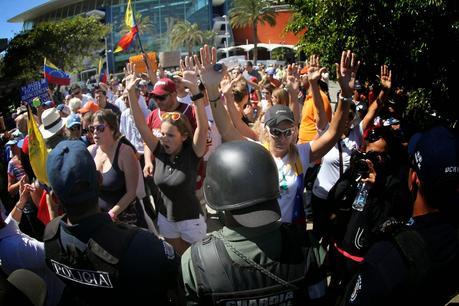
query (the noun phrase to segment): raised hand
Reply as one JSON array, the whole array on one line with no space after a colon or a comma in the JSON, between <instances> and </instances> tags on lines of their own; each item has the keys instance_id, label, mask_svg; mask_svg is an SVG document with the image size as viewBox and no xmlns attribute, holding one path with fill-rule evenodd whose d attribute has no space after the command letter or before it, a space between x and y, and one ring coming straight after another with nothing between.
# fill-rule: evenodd
<instances>
[{"instance_id":1,"label":"raised hand","mask_svg":"<svg viewBox=\"0 0 459 306\"><path fill-rule=\"evenodd\" d=\"M379 77L381 85L383 89L388 91L391 89L392 83L392 76L391 71L388 67L387 65L381 65L381 70L380 77Z\"/></svg>"},{"instance_id":2,"label":"raised hand","mask_svg":"<svg viewBox=\"0 0 459 306\"><path fill-rule=\"evenodd\" d=\"M308 79L310 83L317 83L321 77L322 73L326 72L328 70L324 67L320 67L319 55L311 55L310 58L309 62L308 75Z\"/></svg>"},{"instance_id":3,"label":"raised hand","mask_svg":"<svg viewBox=\"0 0 459 306\"><path fill-rule=\"evenodd\" d=\"M141 80L141 78L136 75L135 70L135 64L127 63L125 68L124 71L125 76L124 80L126 85L125 86L128 91L132 91L136 89L137 85Z\"/></svg>"},{"instance_id":4,"label":"raised hand","mask_svg":"<svg viewBox=\"0 0 459 306\"><path fill-rule=\"evenodd\" d=\"M221 71L217 71L213 68L216 63L217 56L215 47L210 48L208 45L204 45L204 47L200 49L200 61L197 56L198 55L194 55L194 60L196 64L202 81L206 88L216 86L218 87L219 84L222 79L226 69L224 64Z\"/></svg>"},{"instance_id":5,"label":"raised hand","mask_svg":"<svg viewBox=\"0 0 459 306\"><path fill-rule=\"evenodd\" d=\"M336 64L336 73L338 82L341 88L342 95L345 97L350 97L353 93L355 80L360 63L360 61L356 61L356 55L349 50L347 51L343 51L342 54L340 64Z\"/></svg>"},{"instance_id":6,"label":"raised hand","mask_svg":"<svg viewBox=\"0 0 459 306\"><path fill-rule=\"evenodd\" d=\"M197 67L193 62L193 58L190 56L186 56L185 59L180 61L180 68L183 74L182 82L184 83L186 87L190 88L190 90L194 90L197 91L198 84Z\"/></svg>"}]
</instances>

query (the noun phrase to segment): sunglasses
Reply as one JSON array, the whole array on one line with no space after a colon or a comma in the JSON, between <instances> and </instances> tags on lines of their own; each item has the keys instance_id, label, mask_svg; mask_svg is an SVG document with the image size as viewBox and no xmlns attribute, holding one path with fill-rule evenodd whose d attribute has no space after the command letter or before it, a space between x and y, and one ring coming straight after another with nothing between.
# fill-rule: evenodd
<instances>
[{"instance_id":1,"label":"sunglasses","mask_svg":"<svg viewBox=\"0 0 459 306\"><path fill-rule=\"evenodd\" d=\"M267 91L262 91L262 94L267 95L271 95L271 92Z\"/></svg>"},{"instance_id":2,"label":"sunglasses","mask_svg":"<svg viewBox=\"0 0 459 306\"><path fill-rule=\"evenodd\" d=\"M89 131L92 133L94 133L95 130L100 133L104 132L106 127L105 124L100 124L98 125L92 125L88 127Z\"/></svg>"},{"instance_id":3,"label":"sunglasses","mask_svg":"<svg viewBox=\"0 0 459 306\"><path fill-rule=\"evenodd\" d=\"M174 121L176 121L180 119L181 117L181 113L177 112L166 112L161 114L161 118L162 120L166 120L170 119Z\"/></svg>"},{"instance_id":4,"label":"sunglasses","mask_svg":"<svg viewBox=\"0 0 459 306\"><path fill-rule=\"evenodd\" d=\"M276 138L280 138L281 136L288 137L292 136L293 134L294 129L292 128L283 129L275 128L269 128L269 133L272 137Z\"/></svg>"},{"instance_id":5,"label":"sunglasses","mask_svg":"<svg viewBox=\"0 0 459 306\"><path fill-rule=\"evenodd\" d=\"M162 101L166 100L169 95L170 94L166 94L166 95L159 96L153 95L153 97L155 100Z\"/></svg>"}]
</instances>

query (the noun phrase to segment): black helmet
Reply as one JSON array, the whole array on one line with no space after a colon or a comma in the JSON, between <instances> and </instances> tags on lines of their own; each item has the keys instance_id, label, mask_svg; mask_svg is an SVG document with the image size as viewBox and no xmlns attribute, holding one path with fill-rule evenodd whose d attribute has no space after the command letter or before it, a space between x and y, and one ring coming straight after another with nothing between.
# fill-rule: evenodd
<instances>
[{"instance_id":1,"label":"black helmet","mask_svg":"<svg viewBox=\"0 0 459 306\"><path fill-rule=\"evenodd\" d=\"M217 211L228 210L235 210L252 206L256 204L279 198L279 184L277 167L269 151L259 144L251 141L233 141L221 145L217 149L210 157L207 164L206 178L204 184L204 195L206 200L211 208Z\"/></svg>"}]
</instances>

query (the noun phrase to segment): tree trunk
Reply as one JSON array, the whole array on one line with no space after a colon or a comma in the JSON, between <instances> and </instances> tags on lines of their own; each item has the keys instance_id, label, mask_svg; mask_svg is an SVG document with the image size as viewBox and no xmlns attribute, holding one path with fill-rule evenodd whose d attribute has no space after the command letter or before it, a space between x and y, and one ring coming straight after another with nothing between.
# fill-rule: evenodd
<instances>
[{"instance_id":1,"label":"tree trunk","mask_svg":"<svg viewBox=\"0 0 459 306\"><path fill-rule=\"evenodd\" d=\"M254 43L253 56L253 63L255 67L257 64L258 51L257 48L258 43L257 26L257 19L253 24L252 29L253 27L253 39Z\"/></svg>"}]
</instances>

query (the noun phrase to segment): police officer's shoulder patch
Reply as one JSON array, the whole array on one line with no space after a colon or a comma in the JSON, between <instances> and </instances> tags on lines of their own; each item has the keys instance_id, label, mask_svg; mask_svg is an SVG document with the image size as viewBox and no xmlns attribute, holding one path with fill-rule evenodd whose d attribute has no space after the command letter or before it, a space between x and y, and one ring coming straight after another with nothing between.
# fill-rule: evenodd
<instances>
[{"instance_id":1,"label":"police officer's shoulder patch","mask_svg":"<svg viewBox=\"0 0 459 306\"><path fill-rule=\"evenodd\" d=\"M352 293L350 297L349 302L352 303L357 299L359 291L361 290L362 286L362 278L360 274L359 274L356 279L355 285Z\"/></svg>"},{"instance_id":2,"label":"police officer's shoulder patch","mask_svg":"<svg viewBox=\"0 0 459 306\"><path fill-rule=\"evenodd\" d=\"M175 252L172 246L167 242L163 240L160 242L162 242L164 250L164 252L168 259L171 260L175 258Z\"/></svg>"}]
</instances>

